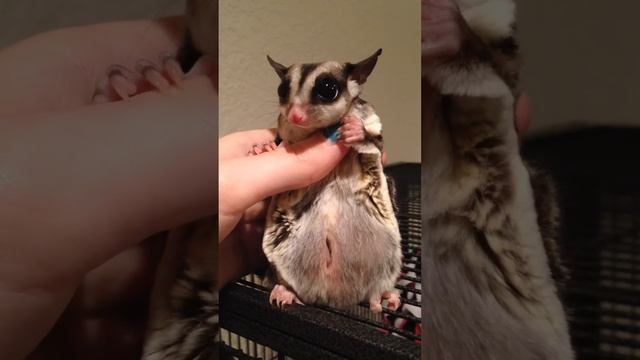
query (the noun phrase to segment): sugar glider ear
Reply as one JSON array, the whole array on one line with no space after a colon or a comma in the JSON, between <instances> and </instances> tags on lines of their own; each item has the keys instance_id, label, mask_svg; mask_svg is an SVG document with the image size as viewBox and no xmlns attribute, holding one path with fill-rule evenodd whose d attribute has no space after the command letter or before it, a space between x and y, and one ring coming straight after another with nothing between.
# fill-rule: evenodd
<instances>
[{"instance_id":1,"label":"sugar glider ear","mask_svg":"<svg viewBox=\"0 0 640 360\"><path fill-rule=\"evenodd\" d=\"M275 61L268 55L267 54L267 58L270 64L273 68L280 78L282 80L284 80L284 78L287 72L288 68L285 66Z\"/></svg>"},{"instance_id":2,"label":"sugar glider ear","mask_svg":"<svg viewBox=\"0 0 640 360\"><path fill-rule=\"evenodd\" d=\"M349 79L354 80L359 84L364 84L374 68L377 62L378 56L382 53L382 49L378 49L375 53L366 59L359 62L355 64L348 63L347 65L349 74Z\"/></svg>"}]
</instances>

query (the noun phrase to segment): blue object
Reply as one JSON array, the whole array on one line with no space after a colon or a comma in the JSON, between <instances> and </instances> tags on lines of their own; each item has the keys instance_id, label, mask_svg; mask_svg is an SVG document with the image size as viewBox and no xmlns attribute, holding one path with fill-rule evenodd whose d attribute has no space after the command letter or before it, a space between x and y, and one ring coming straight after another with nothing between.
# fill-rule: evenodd
<instances>
[{"instance_id":1,"label":"blue object","mask_svg":"<svg viewBox=\"0 0 640 360\"><path fill-rule=\"evenodd\" d=\"M337 143L338 139L338 130L342 124L341 123L337 123L335 124L327 127L323 129L323 135L328 139L335 143Z\"/></svg>"}]
</instances>

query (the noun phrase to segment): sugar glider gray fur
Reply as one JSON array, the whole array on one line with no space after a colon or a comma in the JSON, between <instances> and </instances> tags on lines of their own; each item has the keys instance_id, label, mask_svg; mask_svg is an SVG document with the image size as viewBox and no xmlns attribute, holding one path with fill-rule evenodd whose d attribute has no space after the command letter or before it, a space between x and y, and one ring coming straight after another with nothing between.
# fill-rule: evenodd
<instances>
[{"instance_id":1,"label":"sugar glider gray fur","mask_svg":"<svg viewBox=\"0 0 640 360\"><path fill-rule=\"evenodd\" d=\"M380 119L370 104L360 98L361 88L374 68L381 50L359 63L341 63L333 61L311 64L297 64L287 67L267 58L281 80L278 90L280 109L278 121L278 134L284 142L295 143L322 129L341 126L339 136L351 149L338 166L327 176L317 183L306 188L279 194L272 199L268 213L263 249L269 261L271 278L276 284L271 293L270 302L280 305L296 302L344 307L368 300L372 311L382 311L381 300L387 299L389 308L396 309L400 304L395 284L401 270L401 258L400 235L392 201L381 161L382 149L382 128Z\"/></svg>"},{"instance_id":2,"label":"sugar glider gray fur","mask_svg":"<svg viewBox=\"0 0 640 360\"><path fill-rule=\"evenodd\" d=\"M574 359L566 316L554 278L559 278L562 270L555 248L557 210L551 184L536 172L530 171L520 157L518 137L514 125L514 102L519 93L519 55L514 37L515 21L515 3L511 0L457 0L461 16L459 20L465 36L461 50L455 57L427 65L422 114L431 114L424 121L423 163L423 218L425 226L423 256L423 301L429 315L425 317L424 345L425 356L430 359L519 360Z\"/></svg>"},{"instance_id":3,"label":"sugar glider gray fur","mask_svg":"<svg viewBox=\"0 0 640 360\"><path fill-rule=\"evenodd\" d=\"M174 360L191 359L209 360L218 359L219 333L219 309L217 280L218 266L217 217L209 217L169 231L166 235L163 255L157 267L150 303L149 323L144 343L142 360L159 360L170 359Z\"/></svg>"}]
</instances>

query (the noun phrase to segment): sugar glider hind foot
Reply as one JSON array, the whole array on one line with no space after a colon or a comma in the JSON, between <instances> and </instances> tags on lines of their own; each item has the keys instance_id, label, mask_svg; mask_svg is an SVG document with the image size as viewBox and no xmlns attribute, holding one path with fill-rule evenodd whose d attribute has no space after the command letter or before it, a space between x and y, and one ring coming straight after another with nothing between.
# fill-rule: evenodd
<instances>
[{"instance_id":1,"label":"sugar glider hind foot","mask_svg":"<svg viewBox=\"0 0 640 360\"><path fill-rule=\"evenodd\" d=\"M271 152L277 150L278 146L274 141L272 141L267 143L261 144L257 144L253 145L251 149L249 150L248 155L259 155L264 153Z\"/></svg>"},{"instance_id":2,"label":"sugar glider hind foot","mask_svg":"<svg viewBox=\"0 0 640 360\"><path fill-rule=\"evenodd\" d=\"M173 85L177 85L181 83L185 75L180 68L180 66L175 58L168 54L164 54L159 56L157 61L145 60L140 60L134 69L130 69L122 65L116 64L110 67L103 79L100 80L96 88L93 98L93 103L101 103L112 102L122 100L127 100L136 95L146 91L162 91L167 89Z\"/></svg>"},{"instance_id":3,"label":"sugar glider hind foot","mask_svg":"<svg viewBox=\"0 0 640 360\"><path fill-rule=\"evenodd\" d=\"M401 303L400 297L398 292L397 290L393 290L391 291L386 291L382 293L382 298L387 301L387 308L391 310L395 311L400 307Z\"/></svg>"},{"instance_id":4,"label":"sugar glider hind foot","mask_svg":"<svg viewBox=\"0 0 640 360\"><path fill-rule=\"evenodd\" d=\"M384 291L380 294L375 295L370 297L369 301L369 305L371 312L378 313L382 312L382 300L387 300L387 308L390 310L395 311L401 306L401 301L398 293L395 289L390 291Z\"/></svg>"},{"instance_id":5,"label":"sugar glider hind foot","mask_svg":"<svg viewBox=\"0 0 640 360\"><path fill-rule=\"evenodd\" d=\"M293 291L289 290L286 286L277 284L272 290L269 297L269 303L272 305L277 305L278 307L282 307L285 305L289 305L294 304L304 305Z\"/></svg>"}]
</instances>

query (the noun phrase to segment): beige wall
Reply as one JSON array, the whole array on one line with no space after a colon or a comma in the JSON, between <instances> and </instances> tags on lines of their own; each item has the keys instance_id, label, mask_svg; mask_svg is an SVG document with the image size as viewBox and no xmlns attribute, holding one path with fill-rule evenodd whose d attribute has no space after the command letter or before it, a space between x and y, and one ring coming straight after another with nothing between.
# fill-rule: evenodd
<instances>
[{"instance_id":1,"label":"beige wall","mask_svg":"<svg viewBox=\"0 0 640 360\"><path fill-rule=\"evenodd\" d=\"M546 132L579 124L640 125L640 22L637 17L640 12L640 0L519 0L519 30L525 58L524 76L526 85L534 104L534 118L531 134Z\"/></svg>"},{"instance_id":2,"label":"beige wall","mask_svg":"<svg viewBox=\"0 0 640 360\"><path fill-rule=\"evenodd\" d=\"M369 56L378 48L384 49L377 65L364 88L363 97L375 106L382 119L385 139L390 162L407 161L420 162L420 73L419 49L420 35L420 1L353 0L309 1L287 0L256 1L245 0L220 0L220 135L239 130L275 126L278 110L277 87L279 79L267 62L266 54L286 65L299 62L314 62L326 60L359 61Z\"/></svg>"},{"instance_id":3,"label":"beige wall","mask_svg":"<svg viewBox=\"0 0 640 360\"><path fill-rule=\"evenodd\" d=\"M149 18L184 13L184 0L0 0L0 48L36 33L62 27L89 24L110 21Z\"/></svg>"}]
</instances>

